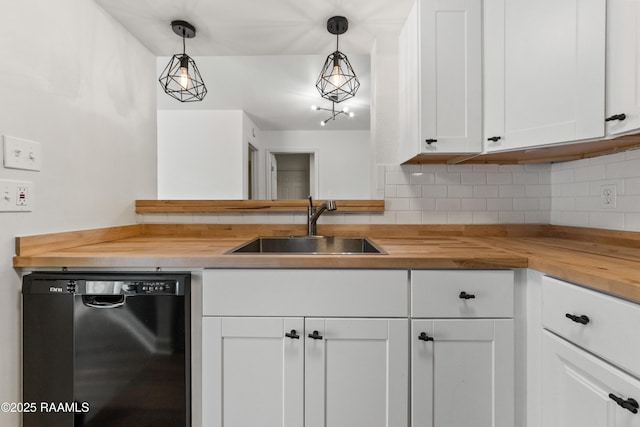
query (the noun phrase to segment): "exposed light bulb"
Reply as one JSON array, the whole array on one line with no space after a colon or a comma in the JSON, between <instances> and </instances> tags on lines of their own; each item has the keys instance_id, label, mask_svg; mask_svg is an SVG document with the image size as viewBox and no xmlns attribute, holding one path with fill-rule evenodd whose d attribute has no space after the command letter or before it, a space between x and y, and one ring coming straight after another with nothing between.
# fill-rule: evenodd
<instances>
[{"instance_id":1,"label":"exposed light bulb","mask_svg":"<svg viewBox=\"0 0 640 427\"><path fill-rule=\"evenodd\" d=\"M317 111L318 109L319 111L319 107L315 105L311 105L311 110Z\"/></svg>"},{"instance_id":2,"label":"exposed light bulb","mask_svg":"<svg viewBox=\"0 0 640 427\"><path fill-rule=\"evenodd\" d=\"M180 85L183 89L187 90L189 89L190 79L188 73L188 68L181 65L180 70L180 76L179 81Z\"/></svg>"},{"instance_id":3,"label":"exposed light bulb","mask_svg":"<svg viewBox=\"0 0 640 427\"><path fill-rule=\"evenodd\" d=\"M339 89L345 84L346 80L343 72L339 64L334 64L332 71L329 77L329 83L333 85L336 89Z\"/></svg>"},{"instance_id":4,"label":"exposed light bulb","mask_svg":"<svg viewBox=\"0 0 640 427\"><path fill-rule=\"evenodd\" d=\"M321 121L320 124L321 126L325 126L326 122L327 121Z\"/></svg>"},{"instance_id":5,"label":"exposed light bulb","mask_svg":"<svg viewBox=\"0 0 640 427\"><path fill-rule=\"evenodd\" d=\"M351 112L347 115L351 118L354 117L355 114L352 112Z\"/></svg>"},{"instance_id":6,"label":"exposed light bulb","mask_svg":"<svg viewBox=\"0 0 640 427\"><path fill-rule=\"evenodd\" d=\"M348 107L344 107L342 110L343 113L347 113L349 111Z\"/></svg>"}]
</instances>

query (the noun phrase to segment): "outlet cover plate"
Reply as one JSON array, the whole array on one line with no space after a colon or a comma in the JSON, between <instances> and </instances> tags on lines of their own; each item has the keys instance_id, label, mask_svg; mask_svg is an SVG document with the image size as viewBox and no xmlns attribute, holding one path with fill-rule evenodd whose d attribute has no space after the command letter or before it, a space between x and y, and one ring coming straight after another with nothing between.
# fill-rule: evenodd
<instances>
[{"instance_id":1,"label":"outlet cover plate","mask_svg":"<svg viewBox=\"0 0 640 427\"><path fill-rule=\"evenodd\" d=\"M0 212L28 212L33 210L33 183L28 181L0 180Z\"/></svg>"},{"instance_id":2,"label":"outlet cover plate","mask_svg":"<svg viewBox=\"0 0 640 427\"><path fill-rule=\"evenodd\" d=\"M606 209L615 209L617 204L617 184L607 184L601 186L600 194L601 202L601 208Z\"/></svg>"}]
</instances>

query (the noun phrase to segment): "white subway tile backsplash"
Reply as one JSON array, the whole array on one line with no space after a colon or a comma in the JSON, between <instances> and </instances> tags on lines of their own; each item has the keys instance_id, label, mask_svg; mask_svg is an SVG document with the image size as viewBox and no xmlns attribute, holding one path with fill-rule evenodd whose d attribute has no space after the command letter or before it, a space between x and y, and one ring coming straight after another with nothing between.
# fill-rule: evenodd
<instances>
[{"instance_id":1,"label":"white subway tile backsplash","mask_svg":"<svg viewBox=\"0 0 640 427\"><path fill-rule=\"evenodd\" d=\"M513 184L539 184L539 173L533 172L515 172L511 175L513 175Z\"/></svg>"},{"instance_id":2,"label":"white subway tile backsplash","mask_svg":"<svg viewBox=\"0 0 640 427\"><path fill-rule=\"evenodd\" d=\"M589 212L589 227L601 228L610 229L624 229L624 214L616 212Z\"/></svg>"},{"instance_id":3,"label":"white subway tile backsplash","mask_svg":"<svg viewBox=\"0 0 640 427\"><path fill-rule=\"evenodd\" d=\"M458 212L453 212L449 211L447 217L447 222L450 224L471 224L473 221L473 212L466 212L462 211Z\"/></svg>"},{"instance_id":4,"label":"white subway tile backsplash","mask_svg":"<svg viewBox=\"0 0 640 427\"><path fill-rule=\"evenodd\" d=\"M477 198L495 198L499 197L499 185L474 185L474 192L473 196Z\"/></svg>"},{"instance_id":5,"label":"white subway tile backsplash","mask_svg":"<svg viewBox=\"0 0 640 427\"><path fill-rule=\"evenodd\" d=\"M410 179L410 183L413 184L423 185L430 184L434 184L435 182L435 173L421 172L417 173L411 173Z\"/></svg>"},{"instance_id":6,"label":"white subway tile backsplash","mask_svg":"<svg viewBox=\"0 0 640 427\"><path fill-rule=\"evenodd\" d=\"M402 211L396 213L396 222L399 224L422 224L422 212L418 211Z\"/></svg>"},{"instance_id":7,"label":"white subway tile backsplash","mask_svg":"<svg viewBox=\"0 0 640 427\"><path fill-rule=\"evenodd\" d=\"M461 175L461 184L487 184L487 174L483 172L462 172Z\"/></svg>"},{"instance_id":8,"label":"white subway tile backsplash","mask_svg":"<svg viewBox=\"0 0 640 427\"><path fill-rule=\"evenodd\" d=\"M606 178L606 170L605 165L602 164L598 165L592 165L584 167L581 167L574 169L574 181L591 181L598 180Z\"/></svg>"},{"instance_id":9,"label":"white subway tile backsplash","mask_svg":"<svg viewBox=\"0 0 640 427\"><path fill-rule=\"evenodd\" d=\"M520 224L525 223L525 216L524 212L514 212L501 211L499 214L499 223L504 224L511 224L515 223Z\"/></svg>"},{"instance_id":10,"label":"white subway tile backsplash","mask_svg":"<svg viewBox=\"0 0 640 427\"><path fill-rule=\"evenodd\" d=\"M396 197L401 198L407 198L405 197L415 198L422 197L422 185L397 185L397 192Z\"/></svg>"},{"instance_id":11,"label":"white subway tile backsplash","mask_svg":"<svg viewBox=\"0 0 640 427\"><path fill-rule=\"evenodd\" d=\"M375 170L375 182L378 186L373 193L385 198L385 212L365 214L330 213L321 217L320 223L373 224L426 224L467 223L483 224L502 223L548 223L562 225L640 231L640 150L553 164L504 165L485 164L473 165L378 165ZM257 214L138 214L139 223L284 223L305 224L307 216L303 213L263 213ZM600 199L601 185L615 184L617 188L617 208L603 210Z\"/></svg>"},{"instance_id":12,"label":"white subway tile backsplash","mask_svg":"<svg viewBox=\"0 0 640 427\"><path fill-rule=\"evenodd\" d=\"M422 193L423 197L434 197L443 198L447 197L448 190L446 185L425 185L422 189Z\"/></svg>"},{"instance_id":13,"label":"white subway tile backsplash","mask_svg":"<svg viewBox=\"0 0 640 427\"><path fill-rule=\"evenodd\" d=\"M472 185L450 185L448 187L447 196L452 198L471 197L473 196L474 189Z\"/></svg>"},{"instance_id":14,"label":"white subway tile backsplash","mask_svg":"<svg viewBox=\"0 0 640 427\"><path fill-rule=\"evenodd\" d=\"M461 208L461 199L436 199L436 210L441 211L459 211Z\"/></svg>"},{"instance_id":15,"label":"white subway tile backsplash","mask_svg":"<svg viewBox=\"0 0 640 427\"><path fill-rule=\"evenodd\" d=\"M539 200L536 198L513 198L513 211L539 211Z\"/></svg>"},{"instance_id":16,"label":"white subway tile backsplash","mask_svg":"<svg viewBox=\"0 0 640 427\"><path fill-rule=\"evenodd\" d=\"M509 172L488 172L487 175L487 184L513 184L513 174Z\"/></svg>"},{"instance_id":17,"label":"white subway tile backsplash","mask_svg":"<svg viewBox=\"0 0 640 427\"><path fill-rule=\"evenodd\" d=\"M499 193L500 197L526 197L525 189L525 185L519 185L514 184L510 185L499 185Z\"/></svg>"},{"instance_id":18,"label":"white subway tile backsplash","mask_svg":"<svg viewBox=\"0 0 640 427\"><path fill-rule=\"evenodd\" d=\"M436 184L445 184L443 185L460 184L461 182L461 174L458 172L437 172L435 179Z\"/></svg>"},{"instance_id":19,"label":"white subway tile backsplash","mask_svg":"<svg viewBox=\"0 0 640 427\"><path fill-rule=\"evenodd\" d=\"M464 197L461 201L461 210L466 211L487 211L487 199L473 198L469 199Z\"/></svg>"},{"instance_id":20,"label":"white subway tile backsplash","mask_svg":"<svg viewBox=\"0 0 640 427\"><path fill-rule=\"evenodd\" d=\"M490 211L483 212L473 211L473 224L497 224L499 221L499 212L495 211Z\"/></svg>"}]
</instances>

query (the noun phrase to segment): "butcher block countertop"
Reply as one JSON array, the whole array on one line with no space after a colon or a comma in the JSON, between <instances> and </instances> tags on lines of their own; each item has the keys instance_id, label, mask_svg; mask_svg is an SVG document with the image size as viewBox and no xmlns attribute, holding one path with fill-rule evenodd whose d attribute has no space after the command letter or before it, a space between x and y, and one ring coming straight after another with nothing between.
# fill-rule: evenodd
<instances>
[{"instance_id":1,"label":"butcher block countertop","mask_svg":"<svg viewBox=\"0 0 640 427\"><path fill-rule=\"evenodd\" d=\"M224 254L229 250L255 237L268 235L283 236L305 234L305 225L149 224L21 237L16 238L16 253L13 266L34 269L46 267L91 268L109 267L222 268L465 268L473 269L531 268L553 276L640 302L640 233L544 225L319 225L318 232L323 235L367 236L388 254L346 255L278 255Z\"/></svg>"}]
</instances>

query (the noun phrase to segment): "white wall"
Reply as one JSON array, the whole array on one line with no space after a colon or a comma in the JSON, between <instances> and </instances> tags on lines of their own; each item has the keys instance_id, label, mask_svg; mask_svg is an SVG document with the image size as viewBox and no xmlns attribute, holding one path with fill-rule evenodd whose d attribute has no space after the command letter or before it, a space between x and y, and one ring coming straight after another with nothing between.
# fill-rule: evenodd
<instances>
[{"instance_id":1,"label":"white wall","mask_svg":"<svg viewBox=\"0 0 640 427\"><path fill-rule=\"evenodd\" d=\"M0 376L0 402L21 402L21 355L20 344L21 324L19 272L12 267L15 236L19 236L135 223L134 200L156 197L155 154L156 91L155 58L117 23L91 0L23 0L15 2L4 2L0 16L0 82L0 133L40 142L44 153L42 172L17 171L0 167L0 178L34 181L35 210L29 213L0 213ZM0 413L0 425L4 427L19 426L19 414Z\"/></svg>"},{"instance_id":2,"label":"white wall","mask_svg":"<svg viewBox=\"0 0 640 427\"><path fill-rule=\"evenodd\" d=\"M246 164L242 152L247 150L246 143L243 143L243 112L238 110L231 111L217 110L158 110L158 117L158 199L243 199Z\"/></svg>"},{"instance_id":3,"label":"white wall","mask_svg":"<svg viewBox=\"0 0 640 427\"><path fill-rule=\"evenodd\" d=\"M371 188L372 174L372 164L369 131L341 131L324 130L320 131L261 131L261 145L264 150L281 151L313 151L317 152L319 169L318 198L323 199L364 199L373 197Z\"/></svg>"}]
</instances>

